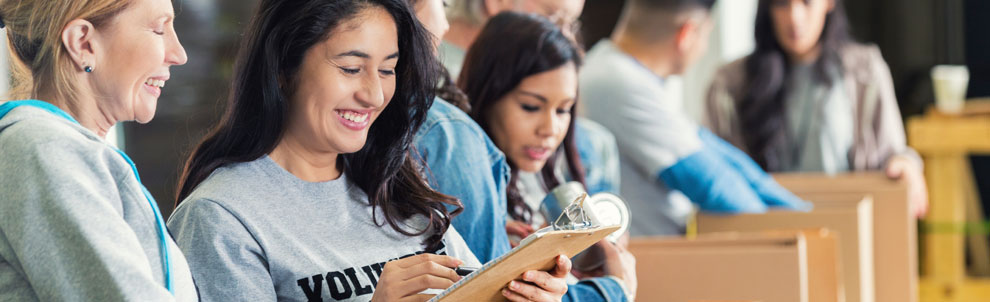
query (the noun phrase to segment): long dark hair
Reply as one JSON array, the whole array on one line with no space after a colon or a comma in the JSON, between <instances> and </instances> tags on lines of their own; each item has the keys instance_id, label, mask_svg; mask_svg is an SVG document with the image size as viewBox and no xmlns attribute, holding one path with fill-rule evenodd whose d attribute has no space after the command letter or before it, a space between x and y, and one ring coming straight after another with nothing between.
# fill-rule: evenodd
<instances>
[{"instance_id":1,"label":"long dark hair","mask_svg":"<svg viewBox=\"0 0 990 302\"><path fill-rule=\"evenodd\" d=\"M755 29L756 46L754 52L745 63L745 69L748 80L746 93L736 104L742 128L746 130L744 136L744 143L749 154L765 169L778 172L783 166L781 159L790 157L779 154L782 145L789 141L785 105L786 85L788 80L791 64L777 39L771 14L773 0L759 0ZM819 42L821 54L813 66L817 80L827 85L833 84L829 72L841 71L841 48L852 42L848 28L848 20L844 10L842 0L834 0L835 5L832 11L828 13Z\"/></svg>"},{"instance_id":2,"label":"long dark hair","mask_svg":"<svg viewBox=\"0 0 990 302\"><path fill-rule=\"evenodd\" d=\"M306 51L315 45L326 40L334 28L367 8L380 7L387 11L396 23L401 58L396 67L396 86L394 96L370 129L366 143L359 152L341 155L344 174L368 195L370 203L376 210L381 209L388 224L403 235L414 236L430 233L424 244L432 248L438 245L452 218L462 208L456 199L433 191L421 177L415 161L410 159L409 150L415 131L424 121L433 99L439 73L438 64L431 49L429 34L418 22L405 0L297 0L293 1L263 0L244 38L237 61L226 113L220 123L194 150L187 162L179 183L176 206L216 169L228 164L255 160L273 151L284 135L288 118L290 91ZM417 214L427 216L431 222L425 229L411 232L400 226L401 221ZM455 205L454 213L448 212L445 205Z\"/></svg>"},{"instance_id":3,"label":"long dark hair","mask_svg":"<svg viewBox=\"0 0 990 302\"><path fill-rule=\"evenodd\" d=\"M574 42L565 36L557 26L541 16L511 12L503 12L490 19L468 51L463 65L458 84L468 97L473 108L470 116L491 136L490 122L485 118L485 114L504 96L517 87L526 77L552 70L569 63L580 66L582 62L581 54ZM529 222L532 214L516 187L518 173L516 165L509 158L508 163L512 169L510 181L507 189L509 214L513 219ZM580 162L574 139L576 112L572 110L572 118L562 145L572 179L584 183L584 170ZM560 184L554 172L559 152L555 152L541 171L544 184L549 190Z\"/></svg>"}]
</instances>

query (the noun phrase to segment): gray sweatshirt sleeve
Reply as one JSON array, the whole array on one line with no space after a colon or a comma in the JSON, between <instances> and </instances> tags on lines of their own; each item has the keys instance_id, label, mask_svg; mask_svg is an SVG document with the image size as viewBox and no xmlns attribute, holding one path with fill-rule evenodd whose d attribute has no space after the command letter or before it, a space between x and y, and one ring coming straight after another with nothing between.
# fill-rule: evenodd
<instances>
[{"instance_id":1,"label":"gray sweatshirt sleeve","mask_svg":"<svg viewBox=\"0 0 990 302\"><path fill-rule=\"evenodd\" d=\"M614 133L619 133L615 137L619 152L646 178L659 179L658 175L684 158L701 150L702 144L698 136L698 126L685 117L684 113L676 111L663 103L671 100L663 100L659 90L652 91L638 85L603 82L592 82L587 84L583 83L581 93L583 99L596 101L586 103L586 112L589 118L599 123Z\"/></svg>"},{"instance_id":2,"label":"gray sweatshirt sleeve","mask_svg":"<svg viewBox=\"0 0 990 302\"><path fill-rule=\"evenodd\" d=\"M186 199L176 210L168 221L168 225L178 245L188 261L202 301L276 301L277 297L265 254L260 245L236 215L214 201L207 199Z\"/></svg>"},{"instance_id":3,"label":"gray sweatshirt sleeve","mask_svg":"<svg viewBox=\"0 0 990 302\"><path fill-rule=\"evenodd\" d=\"M110 171L111 159L107 154L96 154L81 143L37 131L27 131L31 138L18 137L15 143L4 143L0 151L0 172L0 187L4 200L0 205L0 254L28 284L41 301L169 301L173 299L161 281L156 281L148 259L135 233L123 218L117 180Z\"/></svg>"}]
</instances>

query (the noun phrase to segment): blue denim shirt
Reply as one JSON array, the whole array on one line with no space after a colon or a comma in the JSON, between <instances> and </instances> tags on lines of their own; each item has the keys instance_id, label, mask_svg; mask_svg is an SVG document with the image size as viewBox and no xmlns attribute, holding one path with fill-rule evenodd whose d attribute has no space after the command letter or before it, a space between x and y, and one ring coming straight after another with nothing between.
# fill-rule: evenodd
<instances>
[{"instance_id":1,"label":"blue denim shirt","mask_svg":"<svg viewBox=\"0 0 990 302\"><path fill-rule=\"evenodd\" d=\"M436 99L428 112L427 118L415 137L415 145L423 162L428 166L428 182L439 192L459 198L463 204L465 210L453 219L452 224L481 262L486 263L511 250L505 228L507 213L506 188L509 177L509 169L504 155L477 124L463 111L441 99ZM584 280L575 285L569 286L567 294L562 299L566 302L602 301L611 302L627 301L621 287L615 280L608 278L593 278Z\"/></svg>"}]
</instances>

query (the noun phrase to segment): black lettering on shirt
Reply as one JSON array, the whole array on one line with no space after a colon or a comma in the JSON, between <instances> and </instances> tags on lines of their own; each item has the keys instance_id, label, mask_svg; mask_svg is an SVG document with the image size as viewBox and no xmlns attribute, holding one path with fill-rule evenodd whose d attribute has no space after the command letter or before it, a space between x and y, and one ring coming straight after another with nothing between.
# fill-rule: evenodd
<instances>
[{"instance_id":1,"label":"black lettering on shirt","mask_svg":"<svg viewBox=\"0 0 990 302\"><path fill-rule=\"evenodd\" d=\"M360 296L374 293L387 261L356 267L348 268L341 271L335 271L326 273L325 277L322 275L316 275L297 280L298 285L305 295L308 301L322 301L323 282L326 282L330 295L333 300L345 300L355 296ZM440 245L438 249L431 253L439 255L446 255L447 251L445 245ZM425 253L422 251L387 260L392 261L418 255ZM358 269L369 279L370 285L366 284L362 284Z\"/></svg>"},{"instance_id":2,"label":"black lettering on shirt","mask_svg":"<svg viewBox=\"0 0 990 302\"><path fill-rule=\"evenodd\" d=\"M382 263L378 263L371 265L372 269L376 272L377 276L381 276L383 272L383 268L386 262L380 262Z\"/></svg>"},{"instance_id":3,"label":"black lettering on shirt","mask_svg":"<svg viewBox=\"0 0 990 302\"><path fill-rule=\"evenodd\" d=\"M350 298L352 295L352 290L350 285L346 279L345 275L340 272L329 272L326 277L326 280L328 284L331 297L335 300L344 300Z\"/></svg>"},{"instance_id":4,"label":"black lettering on shirt","mask_svg":"<svg viewBox=\"0 0 990 302\"><path fill-rule=\"evenodd\" d=\"M369 285L364 285L363 287L357 275L355 268L349 268L343 271L350 280L354 290L356 296L371 294L375 290Z\"/></svg>"},{"instance_id":5,"label":"black lettering on shirt","mask_svg":"<svg viewBox=\"0 0 990 302\"><path fill-rule=\"evenodd\" d=\"M303 291L307 298L307 300L311 302L316 301L322 301L322 287L324 279L323 275L315 275L310 278L303 278L298 280L297 283ZM309 285L311 284L310 279L312 279L312 287Z\"/></svg>"},{"instance_id":6,"label":"black lettering on shirt","mask_svg":"<svg viewBox=\"0 0 990 302\"><path fill-rule=\"evenodd\" d=\"M370 265L369 265L362 267L362 270L365 274L369 278L371 282L373 287L377 287L377 277L381 275L381 270L379 267L377 270L378 275L376 275L373 271L373 267L378 265L377 262L376 264Z\"/></svg>"}]
</instances>

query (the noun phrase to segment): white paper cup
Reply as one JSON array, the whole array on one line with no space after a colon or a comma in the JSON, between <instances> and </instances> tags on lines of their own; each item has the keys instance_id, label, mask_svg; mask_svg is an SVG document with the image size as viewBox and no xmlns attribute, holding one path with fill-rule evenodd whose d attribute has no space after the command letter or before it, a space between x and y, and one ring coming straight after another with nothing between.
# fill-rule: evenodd
<instances>
[{"instance_id":1,"label":"white paper cup","mask_svg":"<svg viewBox=\"0 0 990 302\"><path fill-rule=\"evenodd\" d=\"M946 113L961 113L963 109L969 80L969 72L967 66L949 65L938 65L933 68L931 73L935 95L935 105L937 110Z\"/></svg>"}]
</instances>

